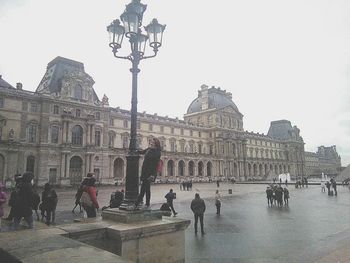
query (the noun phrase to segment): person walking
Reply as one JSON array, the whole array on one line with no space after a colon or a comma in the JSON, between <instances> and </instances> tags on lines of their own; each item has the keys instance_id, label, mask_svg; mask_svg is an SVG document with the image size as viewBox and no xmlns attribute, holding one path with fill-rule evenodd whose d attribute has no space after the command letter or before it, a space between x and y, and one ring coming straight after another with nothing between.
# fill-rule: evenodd
<instances>
[{"instance_id":1,"label":"person walking","mask_svg":"<svg viewBox=\"0 0 350 263\"><path fill-rule=\"evenodd\" d=\"M18 191L12 209L14 209L13 213L14 219L14 224L13 226L16 231L19 226L21 219L24 218L29 228L33 228L32 203L33 205L33 191L31 182L33 178L33 174L30 172L25 172L22 176L17 178L18 186Z\"/></svg>"},{"instance_id":2,"label":"person walking","mask_svg":"<svg viewBox=\"0 0 350 263\"><path fill-rule=\"evenodd\" d=\"M220 183L218 179L216 182L218 189L220 187Z\"/></svg>"},{"instance_id":3,"label":"person walking","mask_svg":"<svg viewBox=\"0 0 350 263\"><path fill-rule=\"evenodd\" d=\"M220 215L221 205L221 196L218 189L217 191L216 189L215 198L216 214L219 215Z\"/></svg>"},{"instance_id":4,"label":"person walking","mask_svg":"<svg viewBox=\"0 0 350 263\"><path fill-rule=\"evenodd\" d=\"M87 218L92 218L96 217L96 209L99 209L99 205L97 201L97 191L95 185L96 179L93 177L88 177L86 184L87 185L83 185L83 192L80 200L81 204L86 212L87 216Z\"/></svg>"},{"instance_id":5,"label":"person walking","mask_svg":"<svg viewBox=\"0 0 350 263\"><path fill-rule=\"evenodd\" d=\"M0 185L0 232L1 230L1 219L4 215L4 208L3 206L6 202L7 196L4 190L4 187L1 182Z\"/></svg>"},{"instance_id":6,"label":"person walking","mask_svg":"<svg viewBox=\"0 0 350 263\"><path fill-rule=\"evenodd\" d=\"M288 206L289 204L289 196L290 198L289 194L289 190L285 187L283 190L283 194L284 200L285 205Z\"/></svg>"},{"instance_id":7,"label":"person walking","mask_svg":"<svg viewBox=\"0 0 350 263\"><path fill-rule=\"evenodd\" d=\"M141 175L140 180L141 178L141 186L140 193L134 205L133 209L137 209L139 204L143 201L144 195L146 195L146 208L150 208L150 200L151 196L150 185L152 181L154 181L157 174L157 167L160 160L161 154L161 150L160 141L156 138L152 138L149 143L149 147L143 151L139 151L140 154L145 154L145 155L142 167Z\"/></svg>"},{"instance_id":8,"label":"person walking","mask_svg":"<svg viewBox=\"0 0 350 263\"><path fill-rule=\"evenodd\" d=\"M46 216L46 225L51 225L49 224L55 223L55 211L57 206L58 198L56 192L53 188L49 183L46 183L44 186L44 190L42 193L42 209L44 212Z\"/></svg>"},{"instance_id":9,"label":"person walking","mask_svg":"<svg viewBox=\"0 0 350 263\"><path fill-rule=\"evenodd\" d=\"M321 182L321 192L325 192L325 183L322 179Z\"/></svg>"},{"instance_id":10,"label":"person walking","mask_svg":"<svg viewBox=\"0 0 350 263\"><path fill-rule=\"evenodd\" d=\"M331 185L334 191L334 195L337 196L337 186L334 176L331 180Z\"/></svg>"},{"instance_id":11,"label":"person walking","mask_svg":"<svg viewBox=\"0 0 350 263\"><path fill-rule=\"evenodd\" d=\"M173 200L176 199L176 193L173 192L173 189L169 189L171 190L165 195L165 197L167 201L167 203L171 209L173 213L174 218L177 214L177 213L174 209L173 204Z\"/></svg>"},{"instance_id":12,"label":"person walking","mask_svg":"<svg viewBox=\"0 0 350 263\"><path fill-rule=\"evenodd\" d=\"M205 234L204 229L204 225L203 220L204 222L204 213L206 209L205 203L203 199L201 199L199 194L197 193L196 192L195 197L192 201L190 207L192 211L194 214L195 224L194 222L195 234L197 234L197 231L198 219L200 220L201 234L203 235Z\"/></svg>"}]
</instances>

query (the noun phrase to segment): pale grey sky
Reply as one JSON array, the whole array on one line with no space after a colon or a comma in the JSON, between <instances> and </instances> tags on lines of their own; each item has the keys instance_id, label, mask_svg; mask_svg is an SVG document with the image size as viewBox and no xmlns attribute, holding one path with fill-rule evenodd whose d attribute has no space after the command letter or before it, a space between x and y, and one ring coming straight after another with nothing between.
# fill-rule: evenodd
<instances>
[{"instance_id":1,"label":"pale grey sky","mask_svg":"<svg viewBox=\"0 0 350 263\"><path fill-rule=\"evenodd\" d=\"M244 129L266 134L271 120L287 119L299 127L305 142L305 150L316 151L319 145L336 145L344 166L350 163L350 94L349 90L350 64L350 0L296 0L292 1L278 0L244 0L188 1L144 0L148 6L144 16L145 25L155 17L167 26L162 47L156 58L144 61L140 63L138 110L165 116L182 118L192 100L196 97L201 84L218 86L232 93L234 101L244 116ZM22 82L25 89L35 91L49 62L58 55L83 62L87 73L95 80L95 89L100 98L105 94L110 98L110 105L130 110L131 88L130 62L115 59L108 45L106 26L114 19L119 17L128 1L120 0L95 1L91 0L0 0L0 75L14 86L16 82ZM124 47L129 48L125 40Z\"/></svg>"}]
</instances>

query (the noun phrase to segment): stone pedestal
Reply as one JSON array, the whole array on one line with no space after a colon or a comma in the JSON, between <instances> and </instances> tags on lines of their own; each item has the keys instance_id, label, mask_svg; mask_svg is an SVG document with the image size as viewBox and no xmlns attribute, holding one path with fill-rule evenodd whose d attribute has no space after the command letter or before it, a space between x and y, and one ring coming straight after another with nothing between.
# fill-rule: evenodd
<instances>
[{"instance_id":1,"label":"stone pedestal","mask_svg":"<svg viewBox=\"0 0 350 263\"><path fill-rule=\"evenodd\" d=\"M162 213L160 210L128 211L116 209L107 209L102 212L102 218L104 222L112 221L116 223L107 229L107 234L113 241L118 248L117 254L120 255L123 259L130 260L134 262L185 262L185 229L190 225L190 220L186 220L175 218L162 218Z\"/></svg>"}]
</instances>

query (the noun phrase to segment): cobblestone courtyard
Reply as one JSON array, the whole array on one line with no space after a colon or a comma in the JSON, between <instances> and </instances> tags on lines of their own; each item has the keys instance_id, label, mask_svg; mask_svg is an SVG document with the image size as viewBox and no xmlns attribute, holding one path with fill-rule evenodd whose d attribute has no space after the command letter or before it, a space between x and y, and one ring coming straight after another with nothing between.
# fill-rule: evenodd
<instances>
[{"instance_id":1,"label":"cobblestone courtyard","mask_svg":"<svg viewBox=\"0 0 350 263\"><path fill-rule=\"evenodd\" d=\"M152 208L157 209L164 200L164 196L171 187L178 194L174 204L179 217L192 220L193 216L189 206L195 192L199 192L206 202L207 208L205 215L205 230L207 234L203 236L194 234L193 223L186 231L186 262L326 262L335 262L340 258L345 259L338 262L349 262L350 254L348 247L350 247L350 211L349 206L350 194L348 188L338 187L338 196L329 196L325 193L321 193L320 186L309 186L309 188L295 189L294 186L289 186L291 197L289 207L268 207L265 195L266 185L248 185L221 183L220 190L223 196L222 205L222 214L217 217L213 198L216 189L216 184L201 183L203 184L194 184L192 191L180 191L179 185L152 185ZM79 218L83 214L71 212L74 202L75 189L58 189L59 201L57 209L57 226L73 222L74 218ZM108 204L111 193L116 187L100 187L98 199L101 207ZM36 228L47 227L41 223L36 223ZM228 194L228 189L232 189L232 194Z\"/></svg>"}]
</instances>

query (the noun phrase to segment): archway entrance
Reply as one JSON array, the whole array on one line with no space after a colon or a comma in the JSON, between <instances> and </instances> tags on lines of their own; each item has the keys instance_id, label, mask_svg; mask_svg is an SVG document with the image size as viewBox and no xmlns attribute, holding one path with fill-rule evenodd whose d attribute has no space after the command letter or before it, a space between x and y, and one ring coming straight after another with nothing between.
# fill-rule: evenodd
<instances>
[{"instance_id":1,"label":"archway entrance","mask_svg":"<svg viewBox=\"0 0 350 263\"><path fill-rule=\"evenodd\" d=\"M212 166L211 162L208 162L207 165L207 176L210 177L212 176Z\"/></svg>"},{"instance_id":2,"label":"archway entrance","mask_svg":"<svg viewBox=\"0 0 350 263\"><path fill-rule=\"evenodd\" d=\"M203 162L199 161L201 162L198 162L198 176L203 176Z\"/></svg>"},{"instance_id":3,"label":"archway entrance","mask_svg":"<svg viewBox=\"0 0 350 263\"><path fill-rule=\"evenodd\" d=\"M184 161L180 160L178 164L178 175L180 176L184 176L184 165L185 167Z\"/></svg>"},{"instance_id":4,"label":"archway entrance","mask_svg":"<svg viewBox=\"0 0 350 263\"><path fill-rule=\"evenodd\" d=\"M174 162L171 160L169 160L167 164L167 176L174 176Z\"/></svg>"},{"instance_id":5,"label":"archway entrance","mask_svg":"<svg viewBox=\"0 0 350 263\"><path fill-rule=\"evenodd\" d=\"M83 162L81 158L79 156L75 156L70 159L69 173L70 175L70 181L72 185L76 185L81 183L82 179L82 166Z\"/></svg>"},{"instance_id":6,"label":"archway entrance","mask_svg":"<svg viewBox=\"0 0 350 263\"><path fill-rule=\"evenodd\" d=\"M34 174L35 162L35 157L33 156L29 156L27 157L26 170L28 172L30 172Z\"/></svg>"},{"instance_id":7,"label":"archway entrance","mask_svg":"<svg viewBox=\"0 0 350 263\"><path fill-rule=\"evenodd\" d=\"M123 179L124 177L124 162L121 158L117 158L114 162L113 177L117 179Z\"/></svg>"},{"instance_id":8,"label":"archway entrance","mask_svg":"<svg viewBox=\"0 0 350 263\"><path fill-rule=\"evenodd\" d=\"M188 166L189 172L189 176L194 176L194 162L192 161L189 162L189 168Z\"/></svg>"}]
</instances>

